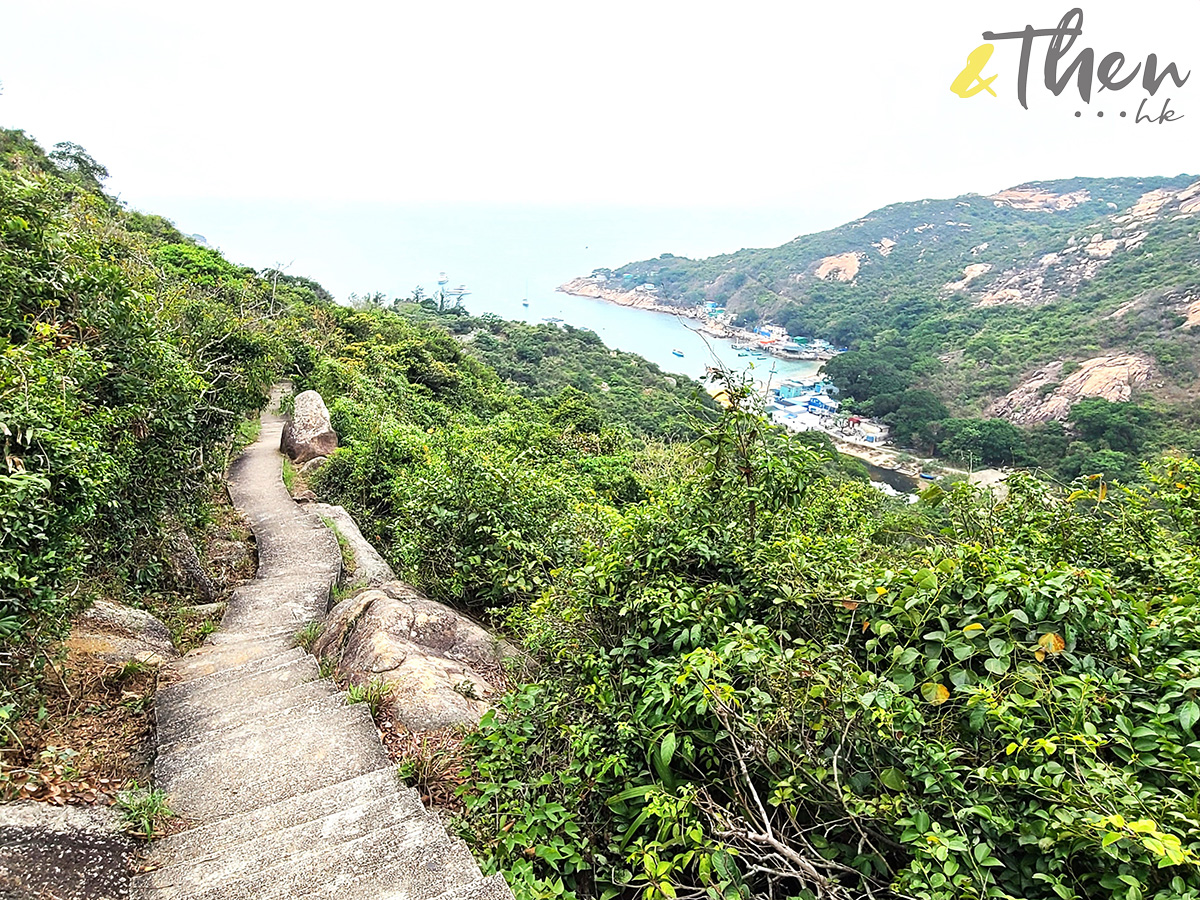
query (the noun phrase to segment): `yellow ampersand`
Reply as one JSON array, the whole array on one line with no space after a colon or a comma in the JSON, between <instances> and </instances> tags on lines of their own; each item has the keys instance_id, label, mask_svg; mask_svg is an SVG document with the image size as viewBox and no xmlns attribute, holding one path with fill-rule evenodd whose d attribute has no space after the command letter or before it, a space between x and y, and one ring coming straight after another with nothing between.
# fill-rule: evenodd
<instances>
[{"instance_id":1,"label":"yellow ampersand","mask_svg":"<svg viewBox=\"0 0 1200 900\"><path fill-rule=\"evenodd\" d=\"M994 49L994 45L990 43L985 43L974 49L969 55L967 65L954 80L951 85L952 92L962 98L974 97L985 89L993 96L998 96L991 86L998 76L994 75L985 79L982 76L982 71L992 56Z\"/></svg>"}]
</instances>

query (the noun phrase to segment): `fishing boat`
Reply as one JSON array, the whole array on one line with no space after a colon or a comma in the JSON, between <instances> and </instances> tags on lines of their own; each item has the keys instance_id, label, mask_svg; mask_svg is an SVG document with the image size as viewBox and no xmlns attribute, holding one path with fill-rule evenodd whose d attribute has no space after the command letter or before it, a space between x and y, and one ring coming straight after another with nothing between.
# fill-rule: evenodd
<instances>
[{"instance_id":1,"label":"fishing boat","mask_svg":"<svg viewBox=\"0 0 1200 900\"><path fill-rule=\"evenodd\" d=\"M684 353L677 349L673 349L672 354L677 357L684 357Z\"/></svg>"},{"instance_id":2,"label":"fishing boat","mask_svg":"<svg viewBox=\"0 0 1200 900\"><path fill-rule=\"evenodd\" d=\"M742 351L737 354L740 357L746 357L750 355L748 351Z\"/></svg>"},{"instance_id":3,"label":"fishing boat","mask_svg":"<svg viewBox=\"0 0 1200 900\"><path fill-rule=\"evenodd\" d=\"M527 300L523 300L522 302L522 306L525 307L529 307L529 301Z\"/></svg>"}]
</instances>

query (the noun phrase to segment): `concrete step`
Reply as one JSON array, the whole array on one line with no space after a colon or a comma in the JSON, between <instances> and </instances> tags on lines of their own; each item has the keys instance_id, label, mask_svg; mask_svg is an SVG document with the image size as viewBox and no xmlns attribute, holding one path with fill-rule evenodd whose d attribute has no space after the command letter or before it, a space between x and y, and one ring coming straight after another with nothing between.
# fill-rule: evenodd
<instances>
[{"instance_id":1,"label":"concrete step","mask_svg":"<svg viewBox=\"0 0 1200 900\"><path fill-rule=\"evenodd\" d=\"M195 746L185 746L175 751L159 754L155 760L155 777L162 782L175 784L216 774L226 778L238 771L251 774L256 771L266 774L284 767L304 764L315 754L338 752L341 745L353 740L372 739L378 742L377 731L365 704L347 705L339 702L332 710L320 701L302 715L291 718L275 719L262 728L249 721L241 729Z\"/></svg>"},{"instance_id":2,"label":"concrete step","mask_svg":"<svg viewBox=\"0 0 1200 900\"><path fill-rule=\"evenodd\" d=\"M326 600L330 585L336 581L340 568L340 549L337 569L324 566L313 572L306 561L302 561L297 567L285 573L269 577L261 576L240 585L230 593L230 608L237 608L273 597L284 596L288 598L303 596L317 597L324 593Z\"/></svg>"},{"instance_id":3,"label":"concrete step","mask_svg":"<svg viewBox=\"0 0 1200 900\"><path fill-rule=\"evenodd\" d=\"M156 694L156 701L165 696L169 698L197 693L212 685L283 665L308 656L301 648L292 647L265 657L258 658L215 672L193 675L160 687ZM173 676L176 670L172 667L179 663L173 663L167 667L166 672ZM205 645L205 649L214 645ZM185 662L190 657L184 657ZM180 673L186 674L186 669Z\"/></svg>"},{"instance_id":4,"label":"concrete step","mask_svg":"<svg viewBox=\"0 0 1200 900\"><path fill-rule=\"evenodd\" d=\"M277 645L265 644L257 640L214 645L206 644L172 664L171 672L178 676L180 680L191 680L237 667L262 658L279 655L282 651Z\"/></svg>"},{"instance_id":5,"label":"concrete step","mask_svg":"<svg viewBox=\"0 0 1200 900\"><path fill-rule=\"evenodd\" d=\"M197 876L186 885L186 892L170 894L137 880L131 893L131 900L165 900L186 896L190 900L294 900L299 897L325 898L368 897L387 890L408 900L429 900L453 888L467 885L480 879L477 865L435 829L414 829L407 823L329 846L318 846L223 884L205 883L203 863L193 869Z\"/></svg>"},{"instance_id":6,"label":"concrete step","mask_svg":"<svg viewBox=\"0 0 1200 900\"><path fill-rule=\"evenodd\" d=\"M158 840L153 844L150 863L163 868L192 858L206 857L240 845L260 835L284 830L334 813L342 809L368 804L386 796L393 796L397 803L407 804L419 812L423 807L416 792L402 785L391 764L365 774L321 787L315 790L206 825L201 826Z\"/></svg>"},{"instance_id":7,"label":"concrete step","mask_svg":"<svg viewBox=\"0 0 1200 900\"><path fill-rule=\"evenodd\" d=\"M245 669L235 673L233 669L221 676L206 676L206 683L200 689L191 689L191 683L185 682L161 689L156 698L156 708L161 709L165 719L173 715L176 707L183 708L205 705L210 707L253 695L263 695L288 689L298 684L320 680L319 665L313 657L303 654L282 664L258 669Z\"/></svg>"},{"instance_id":8,"label":"concrete step","mask_svg":"<svg viewBox=\"0 0 1200 900\"><path fill-rule=\"evenodd\" d=\"M327 679L298 684L280 691L268 693L232 706L200 699L194 704L179 704L159 711L156 720L156 736L160 749L183 740L190 734L204 732L216 734L280 710L287 710L314 699L336 693L336 689Z\"/></svg>"},{"instance_id":9,"label":"concrete step","mask_svg":"<svg viewBox=\"0 0 1200 900\"><path fill-rule=\"evenodd\" d=\"M384 768L390 763L364 704L345 708L360 717L354 726L324 726L325 740L281 731L268 740L256 742L255 755L232 761L198 754L191 759L196 768L157 782L169 795L173 810L198 826L261 808ZM219 742L221 749L231 749L227 743Z\"/></svg>"},{"instance_id":10,"label":"concrete step","mask_svg":"<svg viewBox=\"0 0 1200 900\"><path fill-rule=\"evenodd\" d=\"M408 844L421 846L437 844L443 835L440 821L428 814L419 803L406 802L399 794L391 794L360 805L349 806L325 816L284 829L263 834L223 851L214 851L154 870L146 875L142 889L153 889L160 900L191 897L197 889L209 889L248 877L257 872L309 853L315 848L331 848L338 844L358 840L375 833L405 827Z\"/></svg>"},{"instance_id":11,"label":"concrete step","mask_svg":"<svg viewBox=\"0 0 1200 900\"><path fill-rule=\"evenodd\" d=\"M270 733L275 734L282 728L293 729L301 727L321 728L329 723L330 717L345 706L346 695L335 691L330 683L316 682L298 687L313 687L314 696L301 698L297 695L289 707L279 703L274 707L261 707L258 703L276 700L279 694L270 694L232 706L229 710L230 717L255 705L261 710L257 715L246 715L238 721L229 722L225 727L214 729L201 726L191 729L186 729L170 742L159 740L158 755L171 758L187 750L220 742L244 742Z\"/></svg>"},{"instance_id":12,"label":"concrete step","mask_svg":"<svg viewBox=\"0 0 1200 900\"><path fill-rule=\"evenodd\" d=\"M223 629L212 634L207 642L214 647L251 641L257 641L277 647L281 650L291 649L294 645L295 634L303 625L305 620L300 618L289 618L276 622L268 622L255 627L247 627L235 629Z\"/></svg>"}]
</instances>

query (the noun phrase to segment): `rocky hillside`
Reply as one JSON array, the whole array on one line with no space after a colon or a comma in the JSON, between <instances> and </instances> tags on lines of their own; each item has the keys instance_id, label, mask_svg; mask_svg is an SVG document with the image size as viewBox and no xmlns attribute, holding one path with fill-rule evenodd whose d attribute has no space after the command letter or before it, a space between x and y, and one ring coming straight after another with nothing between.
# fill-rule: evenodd
<instances>
[{"instance_id":1,"label":"rocky hillside","mask_svg":"<svg viewBox=\"0 0 1200 900\"><path fill-rule=\"evenodd\" d=\"M796 333L822 337L860 350L894 348L921 362L914 384L931 389L959 415L999 415L1021 423L1066 418L1074 395L1124 399L1149 390L1168 403L1191 399L1200 360L1200 185L1195 175L1169 178L1080 179L1024 184L995 194L901 203L879 209L834 230L800 237L778 248L745 250L700 261L671 256L601 270L563 286L568 292L603 297L631 305L675 310L711 300L734 311L746 322L777 321ZM1077 379L1082 394L1059 393L1064 402L1044 402L1058 387L1057 373L1064 365L1096 376ZM1100 375L1125 358L1137 359L1136 373L1118 386Z\"/></svg>"}]
</instances>

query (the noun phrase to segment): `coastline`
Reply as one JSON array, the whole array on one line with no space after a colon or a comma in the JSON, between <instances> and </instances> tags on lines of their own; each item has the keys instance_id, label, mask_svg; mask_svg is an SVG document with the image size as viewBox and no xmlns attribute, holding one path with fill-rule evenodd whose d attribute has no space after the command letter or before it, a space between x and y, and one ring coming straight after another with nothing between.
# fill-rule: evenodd
<instances>
[{"instance_id":1,"label":"coastline","mask_svg":"<svg viewBox=\"0 0 1200 900\"><path fill-rule=\"evenodd\" d=\"M843 440L825 431L839 453L852 456L879 468L892 470L917 479L922 469L921 461L917 460L901 462L898 451L877 447L868 447ZM940 465L934 460L928 460L930 464Z\"/></svg>"},{"instance_id":2,"label":"coastline","mask_svg":"<svg viewBox=\"0 0 1200 900\"><path fill-rule=\"evenodd\" d=\"M638 287L628 290L610 288L590 277L579 277L560 285L556 290L569 296L598 300L622 306L670 315L704 323L699 330L715 338L733 340L743 337L741 329L734 329L710 321L702 308L675 306L659 302L654 294ZM824 431L832 440L838 452L854 457L880 469L889 470L915 480L925 471L932 469L940 474L966 476L974 483L987 483L996 480L1003 475L997 470L983 470L973 473L950 466L941 460L916 458L901 459L902 453L896 449L867 445L848 441L836 434ZM754 379L760 391L767 392L772 377Z\"/></svg>"},{"instance_id":3,"label":"coastline","mask_svg":"<svg viewBox=\"0 0 1200 900\"><path fill-rule=\"evenodd\" d=\"M587 299L596 299L618 305L702 322L698 330L712 337L755 345L761 352L776 359L794 362L826 362L837 354L831 350L797 350L774 345L773 339L763 340L763 332L732 326L732 315L723 312L716 318L702 306L679 306L660 302L657 298L657 289L650 285L640 285L628 290L606 287L602 276L588 276L573 279L557 287L555 291Z\"/></svg>"},{"instance_id":4,"label":"coastline","mask_svg":"<svg viewBox=\"0 0 1200 900\"><path fill-rule=\"evenodd\" d=\"M626 291L603 287L590 277L580 277L567 282L557 287L557 291L573 296L602 300L622 306L662 313L695 320L702 320L707 317L694 307L675 306L657 302L652 294L637 287Z\"/></svg>"}]
</instances>

